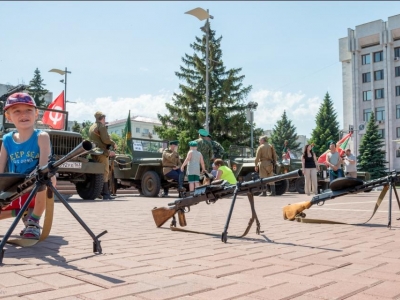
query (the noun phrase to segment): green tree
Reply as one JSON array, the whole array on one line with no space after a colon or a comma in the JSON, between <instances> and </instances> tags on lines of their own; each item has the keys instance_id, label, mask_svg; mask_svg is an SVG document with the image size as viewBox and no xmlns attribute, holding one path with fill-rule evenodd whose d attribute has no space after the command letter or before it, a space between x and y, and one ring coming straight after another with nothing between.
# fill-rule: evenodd
<instances>
[{"instance_id":1,"label":"green tree","mask_svg":"<svg viewBox=\"0 0 400 300\"><path fill-rule=\"evenodd\" d=\"M124 139L119 135L115 133L111 133L110 136L111 139L117 144L117 148L118 150L123 149Z\"/></svg>"},{"instance_id":2,"label":"green tree","mask_svg":"<svg viewBox=\"0 0 400 300\"><path fill-rule=\"evenodd\" d=\"M72 131L75 132L80 133L81 129L81 127L77 121L74 121L74 125L72 127Z\"/></svg>"},{"instance_id":3,"label":"green tree","mask_svg":"<svg viewBox=\"0 0 400 300\"><path fill-rule=\"evenodd\" d=\"M215 31L210 30L209 44L209 130L213 139L221 144L227 150L231 144L249 145L250 125L246 120L245 110L246 106L244 102L252 87L243 85L244 75L240 75L241 68L226 69L222 60L221 41L223 37L216 38ZM161 138L171 140L179 139L180 145L180 154L185 154L188 149L188 142L198 137L197 129L204 128L206 117L206 66L205 62L206 46L205 35L201 38L196 37L195 42L189 45L194 51L193 55L185 54L182 60L183 64L175 75L183 82L179 86L180 92L173 94L172 103L165 103L168 113L164 115L158 114L158 118L163 125L155 127L155 131Z\"/></svg>"},{"instance_id":4,"label":"green tree","mask_svg":"<svg viewBox=\"0 0 400 300\"><path fill-rule=\"evenodd\" d=\"M93 123L94 122L88 121L87 120L82 123L81 131L80 132L84 140L85 139L90 140L89 137L89 130L91 126Z\"/></svg>"},{"instance_id":5,"label":"green tree","mask_svg":"<svg viewBox=\"0 0 400 300\"><path fill-rule=\"evenodd\" d=\"M27 89L28 93L33 97L38 107L47 107L48 105L44 99L44 97L49 91L43 87L47 84L42 83L44 81L41 77L41 76L40 72L38 68L35 69L33 78L29 83L29 85Z\"/></svg>"},{"instance_id":6,"label":"green tree","mask_svg":"<svg viewBox=\"0 0 400 300\"><path fill-rule=\"evenodd\" d=\"M357 158L357 167L359 171L370 172L372 180L386 175L386 165L385 156L386 152L382 148L384 145L384 141L381 137L378 132L378 126L375 121L375 117L372 111L371 117L367 125L366 132L361 141L359 149L359 155Z\"/></svg>"},{"instance_id":7,"label":"green tree","mask_svg":"<svg viewBox=\"0 0 400 300\"><path fill-rule=\"evenodd\" d=\"M328 92L327 92L323 101L316 116L316 128L312 132L312 136L308 143L314 143L314 147L313 150L318 156L325 152L328 148L327 144L329 140L333 140L337 143L339 136L339 124L337 120L337 114L334 108L333 103L330 97Z\"/></svg>"},{"instance_id":8,"label":"green tree","mask_svg":"<svg viewBox=\"0 0 400 300\"><path fill-rule=\"evenodd\" d=\"M296 126L292 125L292 121L287 118L286 111L284 111L280 120L278 120L272 131L271 138L271 143L274 147L276 151L279 160L282 156L284 145L284 141L287 139L288 143L287 147L293 152L300 151L301 153L300 143L296 142L298 137L296 133Z\"/></svg>"}]
</instances>

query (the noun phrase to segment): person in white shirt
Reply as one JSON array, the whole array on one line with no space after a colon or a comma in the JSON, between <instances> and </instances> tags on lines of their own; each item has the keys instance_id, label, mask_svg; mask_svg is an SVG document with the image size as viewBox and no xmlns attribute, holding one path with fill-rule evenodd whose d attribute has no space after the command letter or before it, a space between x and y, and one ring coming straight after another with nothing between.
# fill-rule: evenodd
<instances>
[{"instance_id":1,"label":"person in white shirt","mask_svg":"<svg viewBox=\"0 0 400 300\"><path fill-rule=\"evenodd\" d=\"M351 152L351 149L346 149L346 155L344 158L345 171L345 175L346 177L350 177L357 178L357 174L356 159L355 154L354 156Z\"/></svg>"}]
</instances>

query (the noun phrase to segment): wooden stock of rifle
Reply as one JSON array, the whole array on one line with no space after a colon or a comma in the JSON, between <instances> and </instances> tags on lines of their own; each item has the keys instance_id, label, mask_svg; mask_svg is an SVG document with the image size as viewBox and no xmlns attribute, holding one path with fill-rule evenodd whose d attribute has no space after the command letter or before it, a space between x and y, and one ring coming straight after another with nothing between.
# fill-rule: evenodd
<instances>
[{"instance_id":1,"label":"wooden stock of rifle","mask_svg":"<svg viewBox=\"0 0 400 300\"><path fill-rule=\"evenodd\" d=\"M384 177L382 177L372 181L366 182L356 178L352 178L348 177L336 179L330 183L331 191L314 196L310 201L301 202L287 205L283 207L283 218L286 220L292 221L296 219L297 216L304 216L303 211L310 208L313 204L323 205L325 201L349 194L355 194L363 192L369 192L374 188L391 184L391 183L399 181L398 173L394 171L389 175Z\"/></svg>"},{"instance_id":2,"label":"wooden stock of rifle","mask_svg":"<svg viewBox=\"0 0 400 300\"><path fill-rule=\"evenodd\" d=\"M177 212L178 214L179 223L182 227L186 226L185 212L189 212L191 206L203 202L213 203L222 198L226 198L234 195L236 189L237 189L236 194L242 194L262 192L264 185L274 182L294 178L300 177L303 175L301 169L291 172L266 178L258 179L240 183L236 185L231 185L224 181L219 181L218 185L215 181L209 185L201 186L196 188L192 195L187 197L178 199L173 202L168 204L169 207L161 207L159 208L155 207L152 211L153 218L157 227L161 227L165 222L174 217Z\"/></svg>"}]
</instances>

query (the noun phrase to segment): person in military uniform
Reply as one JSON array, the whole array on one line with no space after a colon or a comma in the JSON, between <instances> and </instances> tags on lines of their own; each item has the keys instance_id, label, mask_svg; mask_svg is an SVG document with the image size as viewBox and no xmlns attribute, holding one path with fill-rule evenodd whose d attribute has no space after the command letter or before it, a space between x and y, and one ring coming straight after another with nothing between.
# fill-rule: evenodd
<instances>
[{"instance_id":1,"label":"person in military uniform","mask_svg":"<svg viewBox=\"0 0 400 300\"><path fill-rule=\"evenodd\" d=\"M107 131L105 119L106 115L99 111L97 111L94 116L97 121L89 128L89 136L90 140L96 144L97 150L102 151L102 154L96 155L91 155L94 161L103 163L104 167L103 182L103 189L101 195L103 200L111 200L115 197L111 197L108 184L109 176L109 157L115 156L115 152L109 150L112 147L117 150L117 145L110 137Z\"/></svg>"},{"instance_id":2,"label":"person in military uniform","mask_svg":"<svg viewBox=\"0 0 400 300\"><path fill-rule=\"evenodd\" d=\"M197 151L198 151L202 154L205 166L208 172L210 172L212 168L213 149L212 144L207 138L210 135L208 131L204 129L198 129L199 137L196 141L197 143Z\"/></svg>"},{"instance_id":3,"label":"person in military uniform","mask_svg":"<svg viewBox=\"0 0 400 300\"><path fill-rule=\"evenodd\" d=\"M177 181L178 183L178 192L182 192L186 190L183 188L184 174L180 169L182 164L177 151L178 147L178 141L169 141L169 148L165 149L162 154L162 158L163 174L167 177ZM164 188L164 196L168 196L168 188Z\"/></svg>"},{"instance_id":4,"label":"person in military uniform","mask_svg":"<svg viewBox=\"0 0 400 300\"><path fill-rule=\"evenodd\" d=\"M262 136L259 140L260 145L257 149L255 163L255 171L259 173L260 178L267 178L273 176L273 172L274 166L277 160L277 156L274 148L268 142L268 136ZM275 187L275 183L273 182L269 184L271 189L271 197L276 195ZM262 196L266 196L266 191L262 191Z\"/></svg>"},{"instance_id":5,"label":"person in military uniform","mask_svg":"<svg viewBox=\"0 0 400 300\"><path fill-rule=\"evenodd\" d=\"M223 159L223 154L224 156L225 151L222 145L219 143L213 140L212 139L211 135L208 135L207 138L207 140L211 142L212 146L213 155L211 160L213 161L216 159Z\"/></svg>"}]
</instances>

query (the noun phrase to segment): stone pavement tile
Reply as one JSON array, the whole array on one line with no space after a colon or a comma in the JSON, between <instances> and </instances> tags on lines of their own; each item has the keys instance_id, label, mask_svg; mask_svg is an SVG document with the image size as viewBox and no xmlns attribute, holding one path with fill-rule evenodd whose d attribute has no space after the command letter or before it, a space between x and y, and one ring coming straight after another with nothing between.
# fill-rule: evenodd
<instances>
[{"instance_id":1,"label":"stone pavement tile","mask_svg":"<svg viewBox=\"0 0 400 300\"><path fill-rule=\"evenodd\" d=\"M65 270L65 268L58 266L42 266L39 268L20 271L17 271L16 273L25 277L29 277L43 275L50 274L59 273ZM3 271L2 268L1 271Z\"/></svg>"},{"instance_id":2,"label":"stone pavement tile","mask_svg":"<svg viewBox=\"0 0 400 300\"><path fill-rule=\"evenodd\" d=\"M7 273L3 274L0 274L0 286L6 287L21 286L19 285L32 284L36 281L30 278L27 278L18 274L14 273Z\"/></svg>"},{"instance_id":3,"label":"stone pavement tile","mask_svg":"<svg viewBox=\"0 0 400 300\"><path fill-rule=\"evenodd\" d=\"M362 277L366 277L376 279L387 281L393 281L400 282L400 274L393 274L385 272L379 272L371 270L369 270L356 274Z\"/></svg>"},{"instance_id":4,"label":"stone pavement tile","mask_svg":"<svg viewBox=\"0 0 400 300\"><path fill-rule=\"evenodd\" d=\"M253 284L239 283L232 285L200 293L195 295L196 298L209 300L210 299L217 299L221 300L230 299L246 295L266 289L262 286L260 286Z\"/></svg>"},{"instance_id":5,"label":"stone pavement tile","mask_svg":"<svg viewBox=\"0 0 400 300\"><path fill-rule=\"evenodd\" d=\"M80 293L80 298L87 299L101 300L104 299L124 299L126 296L144 292L148 292L157 289L155 286L142 283L132 283L130 284L116 287L107 289L103 289L91 292L85 293Z\"/></svg>"},{"instance_id":6,"label":"stone pavement tile","mask_svg":"<svg viewBox=\"0 0 400 300\"><path fill-rule=\"evenodd\" d=\"M231 275L224 277L224 278L233 282L252 284L253 284L264 287L271 287L277 285L279 285L285 282L287 282L280 279L274 279L276 278L257 276L252 274L238 273L236 274Z\"/></svg>"},{"instance_id":7,"label":"stone pavement tile","mask_svg":"<svg viewBox=\"0 0 400 300\"><path fill-rule=\"evenodd\" d=\"M211 268L213 268L225 266L227 265L227 262L225 261L214 261L206 260L202 258L197 258L199 259L193 259L185 260L181 261L181 262L192 265L205 266Z\"/></svg>"},{"instance_id":8,"label":"stone pavement tile","mask_svg":"<svg viewBox=\"0 0 400 300\"><path fill-rule=\"evenodd\" d=\"M341 261L336 261L332 259L330 260L318 257L319 256L313 257L315 256L307 256L309 257L304 257L296 259L295 260L295 261L308 263L312 263L316 264L321 265L336 267L343 267L351 264L352 263L350 259L346 259Z\"/></svg>"},{"instance_id":9,"label":"stone pavement tile","mask_svg":"<svg viewBox=\"0 0 400 300\"><path fill-rule=\"evenodd\" d=\"M381 264L381 265L376 267L372 269L372 271L383 272L398 274L400 273L400 261L397 263L393 263Z\"/></svg>"},{"instance_id":10,"label":"stone pavement tile","mask_svg":"<svg viewBox=\"0 0 400 300\"><path fill-rule=\"evenodd\" d=\"M121 266L125 268L137 268L144 267L150 265L146 262L138 262L134 260L121 258L117 258L119 259L112 260L106 263L113 265L120 266Z\"/></svg>"},{"instance_id":11,"label":"stone pavement tile","mask_svg":"<svg viewBox=\"0 0 400 300\"><path fill-rule=\"evenodd\" d=\"M184 284L186 281L186 279L179 279L162 276L151 273L145 273L147 274L143 274L126 277L133 282L139 282L148 284L154 286L158 288L162 288Z\"/></svg>"},{"instance_id":12,"label":"stone pavement tile","mask_svg":"<svg viewBox=\"0 0 400 300\"><path fill-rule=\"evenodd\" d=\"M72 261L67 261L67 262L69 266L73 266L81 269L96 268L100 268L105 266L105 264L101 262L90 259L86 259L86 258L84 259L80 259Z\"/></svg>"},{"instance_id":13,"label":"stone pavement tile","mask_svg":"<svg viewBox=\"0 0 400 300\"><path fill-rule=\"evenodd\" d=\"M176 257L173 258L175 261L182 262L186 260L190 260L199 258L203 258L208 256L210 255L206 252L204 252L194 251L196 252L192 252L184 254L180 254Z\"/></svg>"},{"instance_id":14,"label":"stone pavement tile","mask_svg":"<svg viewBox=\"0 0 400 300\"><path fill-rule=\"evenodd\" d=\"M147 292L141 293L139 295L141 298L155 300L179 299L184 296L193 295L210 290L209 287L194 283L187 283L177 286L168 287Z\"/></svg>"},{"instance_id":15,"label":"stone pavement tile","mask_svg":"<svg viewBox=\"0 0 400 300\"><path fill-rule=\"evenodd\" d=\"M36 294L31 294L24 296L29 299L36 300L34 299L43 300L52 299L56 299L64 297L69 296L79 295L84 293L102 289L101 287L96 286L89 284L84 284L82 285L69 287L55 290L51 291L35 293Z\"/></svg>"},{"instance_id":16,"label":"stone pavement tile","mask_svg":"<svg viewBox=\"0 0 400 300\"><path fill-rule=\"evenodd\" d=\"M376 296L367 294L363 292L362 293L358 293L350 297L344 298L347 300L390 300L388 299L393 300L393 298L389 298L381 296Z\"/></svg>"},{"instance_id":17,"label":"stone pavement tile","mask_svg":"<svg viewBox=\"0 0 400 300\"><path fill-rule=\"evenodd\" d=\"M229 252L222 253L215 255L210 255L206 257L205 257L202 259L213 261L217 261L234 259L234 258L246 256L247 254L246 252L242 251L231 251Z\"/></svg>"},{"instance_id":18,"label":"stone pavement tile","mask_svg":"<svg viewBox=\"0 0 400 300\"><path fill-rule=\"evenodd\" d=\"M36 280L37 281L39 281L56 288L61 288L76 285L84 284L84 282L70 277L59 274L49 274L47 275L33 276L32 278Z\"/></svg>"},{"instance_id":19,"label":"stone pavement tile","mask_svg":"<svg viewBox=\"0 0 400 300\"><path fill-rule=\"evenodd\" d=\"M306 266L293 270L288 271L288 273L300 275L305 276L311 276L319 274L326 272L328 272L335 269L335 267L326 266L313 264L314 265L310 265Z\"/></svg>"},{"instance_id":20,"label":"stone pavement tile","mask_svg":"<svg viewBox=\"0 0 400 300\"><path fill-rule=\"evenodd\" d=\"M110 253L98 255L92 258L93 260L100 261L104 261L116 259L128 258L132 257L136 257L140 254L135 254L128 252L123 252L119 253Z\"/></svg>"},{"instance_id":21,"label":"stone pavement tile","mask_svg":"<svg viewBox=\"0 0 400 300\"><path fill-rule=\"evenodd\" d=\"M335 281L333 280L321 278L319 275L314 277L304 276L288 273L277 273L269 276L263 277L265 280L275 282L286 283L305 284L310 286L314 286L319 288L333 284Z\"/></svg>"},{"instance_id":22,"label":"stone pavement tile","mask_svg":"<svg viewBox=\"0 0 400 300\"><path fill-rule=\"evenodd\" d=\"M194 273L203 276L213 277L217 278L222 277L229 275L246 271L251 269L251 267L248 267L236 265L226 265L226 266L210 269L209 269L202 271L196 272Z\"/></svg>"},{"instance_id":23,"label":"stone pavement tile","mask_svg":"<svg viewBox=\"0 0 400 300\"><path fill-rule=\"evenodd\" d=\"M383 282L368 289L363 292L363 293L374 296L381 296L389 298L395 299L400 296L400 284L397 282Z\"/></svg>"},{"instance_id":24,"label":"stone pavement tile","mask_svg":"<svg viewBox=\"0 0 400 300\"><path fill-rule=\"evenodd\" d=\"M217 288L231 285L237 283L233 280L228 279L229 276L221 278L212 278L195 274L185 274L187 275L183 275L175 277L172 279L180 280L193 283L197 283L212 288Z\"/></svg>"},{"instance_id":25,"label":"stone pavement tile","mask_svg":"<svg viewBox=\"0 0 400 300\"><path fill-rule=\"evenodd\" d=\"M249 271L243 271L244 274L251 274L259 276L266 276L278 273L285 272L295 269L296 268L291 267L275 265L270 265L272 266L262 267L264 268L253 269Z\"/></svg>"},{"instance_id":26,"label":"stone pavement tile","mask_svg":"<svg viewBox=\"0 0 400 300\"><path fill-rule=\"evenodd\" d=\"M195 265L187 265L187 266L159 271L153 272L153 274L161 276L170 277L170 278L173 277L188 274L206 270L210 269L207 267Z\"/></svg>"},{"instance_id":27,"label":"stone pavement tile","mask_svg":"<svg viewBox=\"0 0 400 300\"><path fill-rule=\"evenodd\" d=\"M23 296L28 295L34 293L38 293L46 291L51 291L55 289L49 286L49 285L37 282L34 282L36 283L9 287L1 288L1 291L0 298L11 296Z\"/></svg>"},{"instance_id":28,"label":"stone pavement tile","mask_svg":"<svg viewBox=\"0 0 400 300\"><path fill-rule=\"evenodd\" d=\"M369 287L363 284L350 282L339 282L307 293L305 294L316 298L329 299L339 299L337 298L343 299L364 291Z\"/></svg>"},{"instance_id":29,"label":"stone pavement tile","mask_svg":"<svg viewBox=\"0 0 400 300\"><path fill-rule=\"evenodd\" d=\"M122 285L124 285L134 282L128 278L117 277L117 276L105 273L99 274L100 273L85 274L77 276L75 275L70 273L66 274L64 273L66 276L70 276L77 279L85 282L91 284L99 286L105 288L109 288Z\"/></svg>"},{"instance_id":30,"label":"stone pavement tile","mask_svg":"<svg viewBox=\"0 0 400 300\"><path fill-rule=\"evenodd\" d=\"M35 265L29 265L21 264L21 260L17 260L19 261L16 263L12 263L16 265L13 265L8 263L8 257L6 257L3 259L3 263L8 265L4 265L0 266L1 268L1 272L2 274L7 273L11 273L21 271L29 270L33 269L37 269L37 266Z\"/></svg>"},{"instance_id":31,"label":"stone pavement tile","mask_svg":"<svg viewBox=\"0 0 400 300\"><path fill-rule=\"evenodd\" d=\"M284 257L271 257L264 259L255 262L258 263L262 266L262 264L278 265L295 268L300 268L305 266L312 265L312 263L307 263L296 261L291 260L287 259Z\"/></svg>"},{"instance_id":32,"label":"stone pavement tile","mask_svg":"<svg viewBox=\"0 0 400 300\"><path fill-rule=\"evenodd\" d=\"M266 289L261 290L261 291L250 294L249 296L258 299L274 299L272 300L281 299L291 299L311 291L317 289L317 287L305 284L289 283L286 283Z\"/></svg>"},{"instance_id":33,"label":"stone pavement tile","mask_svg":"<svg viewBox=\"0 0 400 300\"><path fill-rule=\"evenodd\" d=\"M109 272L114 275L116 275L122 277L132 276L134 275L150 273L157 271L163 270L167 269L165 267L151 266L146 266L142 267L137 267L119 270Z\"/></svg>"},{"instance_id":34,"label":"stone pavement tile","mask_svg":"<svg viewBox=\"0 0 400 300\"><path fill-rule=\"evenodd\" d=\"M182 262L177 262L167 259L154 259L150 261L146 261L147 264L160 267L171 268L178 268L182 267L187 266L187 264Z\"/></svg>"}]
</instances>

